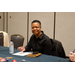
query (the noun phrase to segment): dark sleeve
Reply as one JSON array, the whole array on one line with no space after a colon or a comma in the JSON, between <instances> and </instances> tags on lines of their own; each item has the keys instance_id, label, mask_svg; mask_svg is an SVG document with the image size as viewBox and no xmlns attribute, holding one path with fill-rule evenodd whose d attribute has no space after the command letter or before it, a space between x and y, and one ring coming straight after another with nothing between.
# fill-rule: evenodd
<instances>
[{"instance_id":1,"label":"dark sleeve","mask_svg":"<svg viewBox=\"0 0 75 75\"><path fill-rule=\"evenodd\" d=\"M46 54L51 55L52 45L50 40L45 40L44 43L44 54Z\"/></svg>"},{"instance_id":2,"label":"dark sleeve","mask_svg":"<svg viewBox=\"0 0 75 75\"><path fill-rule=\"evenodd\" d=\"M32 37L31 37L28 43L25 47L25 51L24 52L30 51L31 49L31 43Z\"/></svg>"}]
</instances>

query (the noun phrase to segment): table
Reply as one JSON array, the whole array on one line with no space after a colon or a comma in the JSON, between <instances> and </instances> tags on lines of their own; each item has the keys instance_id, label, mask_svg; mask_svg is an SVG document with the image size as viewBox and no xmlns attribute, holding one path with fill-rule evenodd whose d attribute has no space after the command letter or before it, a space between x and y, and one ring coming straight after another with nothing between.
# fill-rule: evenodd
<instances>
[{"instance_id":1,"label":"table","mask_svg":"<svg viewBox=\"0 0 75 75\"><path fill-rule=\"evenodd\" d=\"M11 61L15 59L17 62L22 62L22 58L23 59L27 60L24 62L70 62L70 60L68 59L63 58L55 56L42 54L38 57L34 58L34 57L20 56L13 55L9 53L9 47L6 47L0 46L0 57L4 58L7 57L14 57L11 59L9 59L9 62L13 62ZM14 49L14 53L15 53L19 51L18 49Z\"/></svg>"}]
</instances>

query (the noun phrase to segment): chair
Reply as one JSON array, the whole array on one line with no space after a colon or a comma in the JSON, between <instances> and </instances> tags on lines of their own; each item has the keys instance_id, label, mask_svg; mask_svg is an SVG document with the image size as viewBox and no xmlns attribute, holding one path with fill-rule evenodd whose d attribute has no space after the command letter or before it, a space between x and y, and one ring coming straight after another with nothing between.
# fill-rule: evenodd
<instances>
[{"instance_id":1,"label":"chair","mask_svg":"<svg viewBox=\"0 0 75 75\"><path fill-rule=\"evenodd\" d=\"M11 34L11 40L12 40L14 44L14 48L16 49L21 46L23 46L24 41L24 37L21 35L17 34L13 34L12 36Z\"/></svg>"},{"instance_id":2,"label":"chair","mask_svg":"<svg viewBox=\"0 0 75 75\"><path fill-rule=\"evenodd\" d=\"M9 47L9 42L8 33L4 32L5 31L0 31L0 46Z\"/></svg>"},{"instance_id":3,"label":"chair","mask_svg":"<svg viewBox=\"0 0 75 75\"><path fill-rule=\"evenodd\" d=\"M52 48L51 55L61 57L66 58L65 52L61 42L57 40L51 39L50 39L52 44Z\"/></svg>"},{"instance_id":4,"label":"chair","mask_svg":"<svg viewBox=\"0 0 75 75\"><path fill-rule=\"evenodd\" d=\"M0 33L0 46L3 46L3 37L4 39L3 33Z\"/></svg>"}]
</instances>

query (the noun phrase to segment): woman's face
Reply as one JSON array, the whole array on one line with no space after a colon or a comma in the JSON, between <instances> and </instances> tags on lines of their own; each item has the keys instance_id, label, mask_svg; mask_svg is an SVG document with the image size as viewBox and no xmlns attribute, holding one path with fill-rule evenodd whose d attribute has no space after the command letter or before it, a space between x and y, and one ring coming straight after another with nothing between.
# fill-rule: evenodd
<instances>
[{"instance_id":1,"label":"woman's face","mask_svg":"<svg viewBox=\"0 0 75 75\"><path fill-rule=\"evenodd\" d=\"M38 22L34 22L34 24L33 22L31 28L32 26L32 32L35 36L39 35L41 31L41 27L39 23Z\"/></svg>"}]
</instances>

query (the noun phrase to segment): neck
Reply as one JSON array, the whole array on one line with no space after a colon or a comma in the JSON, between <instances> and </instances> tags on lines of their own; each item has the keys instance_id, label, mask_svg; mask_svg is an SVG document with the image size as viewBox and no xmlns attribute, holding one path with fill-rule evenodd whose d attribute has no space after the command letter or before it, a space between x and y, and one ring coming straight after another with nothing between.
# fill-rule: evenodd
<instances>
[{"instance_id":1,"label":"neck","mask_svg":"<svg viewBox=\"0 0 75 75\"><path fill-rule=\"evenodd\" d=\"M41 31L39 34L35 35L37 39L42 33Z\"/></svg>"}]
</instances>

